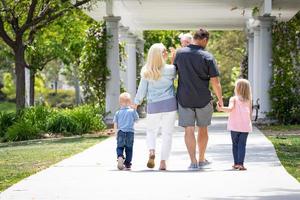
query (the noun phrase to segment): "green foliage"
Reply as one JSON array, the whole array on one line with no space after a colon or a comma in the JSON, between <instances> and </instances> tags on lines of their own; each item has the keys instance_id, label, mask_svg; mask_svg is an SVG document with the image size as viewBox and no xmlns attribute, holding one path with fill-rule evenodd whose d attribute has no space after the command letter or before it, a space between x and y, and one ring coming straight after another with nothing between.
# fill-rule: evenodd
<instances>
[{"instance_id":1,"label":"green foliage","mask_svg":"<svg viewBox=\"0 0 300 200\"><path fill-rule=\"evenodd\" d=\"M82 134L102 130L106 128L102 118L104 111L104 107L96 107L89 105L84 105L70 109L55 109L48 107L44 106L40 106L32 107L24 109L15 116L15 114L0 113L0 137L4 137L4 141L14 141L27 140L32 139L41 138L43 133L63 134L65 136Z\"/></svg>"},{"instance_id":2,"label":"green foliage","mask_svg":"<svg viewBox=\"0 0 300 200\"><path fill-rule=\"evenodd\" d=\"M86 33L85 46L84 46L80 60L81 61L79 69L80 73L80 78L83 86L85 98L87 102L95 103L96 102L101 104L104 103L105 97L105 89L106 81L110 73L106 65L106 51L107 41L109 37L106 32L105 23L96 23L90 27Z\"/></svg>"},{"instance_id":3,"label":"green foliage","mask_svg":"<svg viewBox=\"0 0 300 200\"><path fill-rule=\"evenodd\" d=\"M12 126L12 125L15 121L15 113L0 112L0 138L4 137L5 134L8 128L8 127Z\"/></svg>"},{"instance_id":4,"label":"green foliage","mask_svg":"<svg viewBox=\"0 0 300 200\"><path fill-rule=\"evenodd\" d=\"M77 125L75 120L65 112L56 112L50 117L47 123L47 129L49 132L56 133L62 133L65 135L71 135L71 133L72 133L76 134L78 129L78 125Z\"/></svg>"},{"instance_id":5,"label":"green foliage","mask_svg":"<svg viewBox=\"0 0 300 200\"><path fill-rule=\"evenodd\" d=\"M244 32L240 31L210 31L210 38L207 49L209 51L213 54L217 62L219 69L220 73L220 77L222 88L224 100L226 102L228 102L229 98L233 95L234 91L234 84L236 80L241 74L240 68L241 64L244 59L245 51L245 44L246 44L245 40L245 36Z\"/></svg>"},{"instance_id":6,"label":"green foliage","mask_svg":"<svg viewBox=\"0 0 300 200\"><path fill-rule=\"evenodd\" d=\"M18 121L24 121L31 125L36 127L36 129L40 132L45 132L47 131L47 127L46 124L48 119L53 113L53 112L49 107L43 106L34 106L36 107L31 107L23 109L19 114L18 119Z\"/></svg>"},{"instance_id":7,"label":"green foliage","mask_svg":"<svg viewBox=\"0 0 300 200\"><path fill-rule=\"evenodd\" d=\"M177 37L183 32L188 32L186 31L182 31L164 30L157 30L153 31L144 31L143 33L143 37L145 41L144 48L146 54L153 43L163 43L166 47L168 50L171 46L172 47L176 48L180 46L180 39Z\"/></svg>"},{"instance_id":8,"label":"green foliage","mask_svg":"<svg viewBox=\"0 0 300 200\"><path fill-rule=\"evenodd\" d=\"M13 125L8 128L6 133L5 136L5 140L10 141L18 141L34 139L40 138L42 136L39 134L39 130L33 124L29 123L25 120L20 120L16 122Z\"/></svg>"},{"instance_id":9,"label":"green foliage","mask_svg":"<svg viewBox=\"0 0 300 200\"><path fill-rule=\"evenodd\" d=\"M300 12L294 17L294 18L287 22L277 22L273 27L272 35L273 39L273 70L271 84L270 94L272 110L271 111L270 116L278 119L280 123L288 124L293 123L300 123L300 54Z\"/></svg>"},{"instance_id":10,"label":"green foliage","mask_svg":"<svg viewBox=\"0 0 300 200\"><path fill-rule=\"evenodd\" d=\"M46 93L45 97L40 104L42 104L47 105L51 107L66 108L71 108L74 106L75 102L75 94L73 90L57 90L57 91L50 89L50 90L48 89Z\"/></svg>"},{"instance_id":11,"label":"green foliage","mask_svg":"<svg viewBox=\"0 0 300 200\"><path fill-rule=\"evenodd\" d=\"M6 95L7 99L12 100L16 98L16 89L13 79L13 75L12 77L11 73L4 73L3 76L3 81L4 87L0 90Z\"/></svg>"}]
</instances>

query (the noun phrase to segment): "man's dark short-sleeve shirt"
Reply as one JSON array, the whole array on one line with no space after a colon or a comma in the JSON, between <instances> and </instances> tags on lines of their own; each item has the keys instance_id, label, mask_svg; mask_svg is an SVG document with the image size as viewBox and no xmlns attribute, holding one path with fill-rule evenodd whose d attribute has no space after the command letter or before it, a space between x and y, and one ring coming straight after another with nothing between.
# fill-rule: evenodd
<instances>
[{"instance_id":1,"label":"man's dark short-sleeve shirt","mask_svg":"<svg viewBox=\"0 0 300 200\"><path fill-rule=\"evenodd\" d=\"M189 46L182 48L177 51L174 63L178 71L179 79L178 84L177 95L178 101L181 106L189 108L201 108L206 106L212 99L211 93L209 89L209 81L211 77L215 77L219 76L219 72L214 58L211 53L207 52L201 47L197 45L189 45Z\"/></svg>"}]
</instances>

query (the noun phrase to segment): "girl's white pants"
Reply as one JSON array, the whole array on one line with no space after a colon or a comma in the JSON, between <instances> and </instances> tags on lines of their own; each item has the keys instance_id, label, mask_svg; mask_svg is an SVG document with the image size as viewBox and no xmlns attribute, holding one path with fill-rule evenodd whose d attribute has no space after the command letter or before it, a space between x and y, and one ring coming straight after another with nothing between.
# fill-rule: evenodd
<instances>
[{"instance_id":1,"label":"girl's white pants","mask_svg":"<svg viewBox=\"0 0 300 200\"><path fill-rule=\"evenodd\" d=\"M172 134L174 130L175 122L177 111L170 111L172 112L167 112L151 114L147 114L147 139L146 137L148 149L151 150L151 149L155 150L156 146L156 138L159 131L161 129L162 137L161 156L161 160L168 160L170 154L172 143Z\"/></svg>"}]
</instances>

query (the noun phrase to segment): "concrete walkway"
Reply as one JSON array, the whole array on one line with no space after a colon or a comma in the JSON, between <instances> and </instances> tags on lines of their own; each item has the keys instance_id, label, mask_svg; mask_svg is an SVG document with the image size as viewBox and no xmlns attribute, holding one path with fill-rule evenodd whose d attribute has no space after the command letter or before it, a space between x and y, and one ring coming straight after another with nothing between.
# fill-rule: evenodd
<instances>
[{"instance_id":1,"label":"concrete walkway","mask_svg":"<svg viewBox=\"0 0 300 200\"><path fill-rule=\"evenodd\" d=\"M177 126L174 135L172 154L169 163L169 171L163 172L156 170L147 170L146 165L148 155L145 143L145 120L140 120L136 127L137 131L135 139L133 167L132 171L116 171L115 146L115 138L111 138L94 146L83 152L65 160L22 181L9 188L0 195L1 200L94 200L195 200L205 199L212 200L254 199L273 200L300 200L300 183L286 172L279 162L272 145L257 129L249 136L247 149L246 162L247 171L231 171L232 160L230 134L225 131L226 119L222 118L215 118L210 129L210 137L207 158L214 163L201 171L188 171L189 160L183 138L183 130Z\"/></svg>"}]
</instances>

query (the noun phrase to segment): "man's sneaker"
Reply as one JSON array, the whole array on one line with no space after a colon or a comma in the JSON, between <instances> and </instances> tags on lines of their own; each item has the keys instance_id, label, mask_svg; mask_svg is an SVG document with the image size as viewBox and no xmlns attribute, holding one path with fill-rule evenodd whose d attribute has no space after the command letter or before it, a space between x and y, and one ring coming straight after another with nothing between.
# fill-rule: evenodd
<instances>
[{"instance_id":1,"label":"man's sneaker","mask_svg":"<svg viewBox=\"0 0 300 200\"><path fill-rule=\"evenodd\" d=\"M123 170L124 168L124 158L122 157L118 157L118 162L117 166L119 170Z\"/></svg>"},{"instance_id":2,"label":"man's sneaker","mask_svg":"<svg viewBox=\"0 0 300 200\"><path fill-rule=\"evenodd\" d=\"M189 167L188 166L188 170L198 170L199 168L198 169L198 164L196 163L191 163Z\"/></svg>"},{"instance_id":3,"label":"man's sneaker","mask_svg":"<svg viewBox=\"0 0 300 200\"><path fill-rule=\"evenodd\" d=\"M209 161L205 159L204 161L199 161L198 163L198 167L201 168L203 167L211 164L211 162L209 162Z\"/></svg>"}]
</instances>

